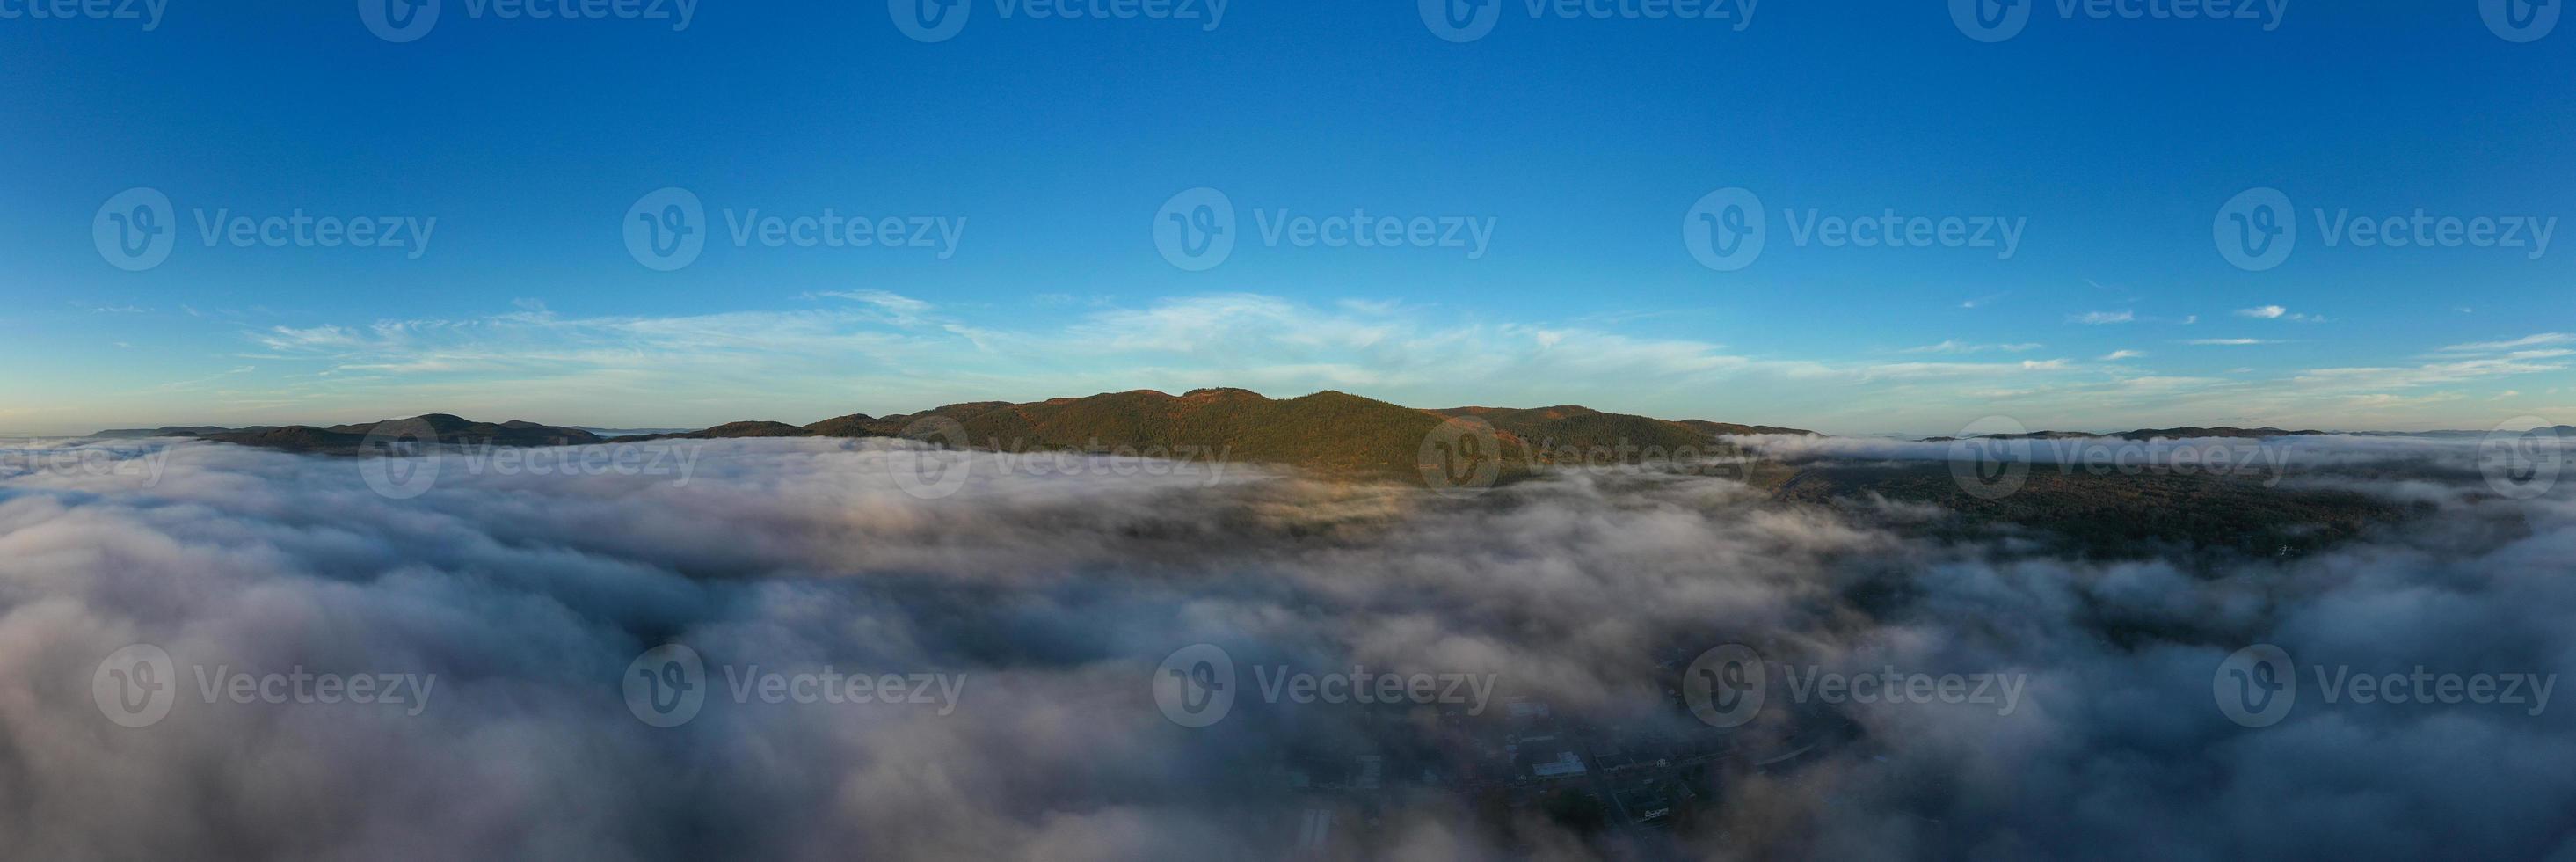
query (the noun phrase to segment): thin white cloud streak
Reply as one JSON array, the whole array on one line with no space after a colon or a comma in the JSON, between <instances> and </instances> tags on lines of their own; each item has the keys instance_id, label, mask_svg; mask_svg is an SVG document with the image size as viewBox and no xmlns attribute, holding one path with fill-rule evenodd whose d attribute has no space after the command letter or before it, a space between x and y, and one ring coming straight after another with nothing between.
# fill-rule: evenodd
<instances>
[{"instance_id":1,"label":"thin white cloud streak","mask_svg":"<svg viewBox=\"0 0 2576 862\"><path fill-rule=\"evenodd\" d=\"M2576 334L2556 333L2542 333L2516 339L2451 345L2440 349L2444 352L2475 353L2498 352L2530 347L2576 342Z\"/></svg>"},{"instance_id":2,"label":"thin white cloud streak","mask_svg":"<svg viewBox=\"0 0 2576 862\"><path fill-rule=\"evenodd\" d=\"M1969 343L1956 340L1948 340L1937 344L1906 349L1900 352L1911 353L1971 354L1993 351L2011 352L2015 353L2041 349L2046 345L2038 343L1984 344Z\"/></svg>"}]
</instances>

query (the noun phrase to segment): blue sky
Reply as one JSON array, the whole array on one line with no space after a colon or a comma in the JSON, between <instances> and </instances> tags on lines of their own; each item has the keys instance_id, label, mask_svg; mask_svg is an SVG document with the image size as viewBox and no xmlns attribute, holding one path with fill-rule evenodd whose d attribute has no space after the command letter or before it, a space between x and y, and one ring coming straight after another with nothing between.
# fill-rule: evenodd
<instances>
[{"instance_id":1,"label":"blue sky","mask_svg":"<svg viewBox=\"0 0 2576 862\"><path fill-rule=\"evenodd\" d=\"M504 16L514 5L453 0L384 39L359 4L130 4L138 18L39 15L51 2L0 1L0 147L18 160L0 185L0 363L0 433L72 434L109 426L351 421L431 411L598 426L683 426L907 411L954 401L1237 384L1286 397L1329 387L1420 406L1552 403L1853 433L1947 433L1990 414L2045 428L2237 423L2342 428L2489 427L2524 415L2576 423L2574 249L2536 245L2576 198L2566 155L2576 123L2576 32L2486 23L2476 2L2285 3L2241 20L2174 19L2172 0L2098 5L2032 0L2009 39L1973 39L1941 3L1720 2L1721 20L1642 19L1643 0L1600 0L1570 16L1520 0L1464 9L1491 29L1453 42L1412 3L1352 2L1178 4L1194 21L1093 0L1137 18L1037 18L1024 0L973 0L953 36L926 43L896 27L896 3L705 5L544 2L607 17ZM2249 270L2221 253L2220 229L2248 189L2277 189L2298 234L2286 260ZM1703 264L1685 227L1704 197L1745 189L1766 232L1758 255ZM638 203L665 187L687 190L704 247L681 262L628 247ZM1222 259L1166 254L1155 228L1203 203L1210 188L1236 221ZM286 226L236 245L217 221L300 213L405 239L402 248L354 247ZM102 240L137 203L137 187L167 199L167 253L145 262ZM773 248L756 217L895 220L898 246L827 244L785 222ZM1921 222L1928 247L1859 247L1816 223L1890 215ZM2422 213L2436 247L2363 246L2339 214L2376 221ZM1356 212L1392 222L1397 247L1297 244Z\"/></svg>"}]
</instances>

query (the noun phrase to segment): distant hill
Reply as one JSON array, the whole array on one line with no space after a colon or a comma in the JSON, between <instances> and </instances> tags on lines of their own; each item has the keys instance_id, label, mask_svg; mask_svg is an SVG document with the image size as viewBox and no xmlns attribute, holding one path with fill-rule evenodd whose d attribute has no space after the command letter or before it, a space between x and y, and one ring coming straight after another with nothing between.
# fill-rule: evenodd
<instances>
[{"instance_id":1,"label":"distant hill","mask_svg":"<svg viewBox=\"0 0 2576 862\"><path fill-rule=\"evenodd\" d=\"M2113 557L2137 556L2157 549L2188 548L2268 556L2308 553L2352 537L2375 525L2405 518L2413 509L2354 491L2270 485L2261 478L2179 474L2166 470L2104 475L2044 469L2030 471L2019 491L1999 499L1983 499L1964 492L1947 465L1938 463L1830 462L1802 468L1785 477L1766 477L1775 499L1822 505L1851 500L1880 499L1937 506L1952 516L1929 527L1935 533L1969 535L1992 529L2037 528L2070 551Z\"/></svg>"},{"instance_id":2,"label":"distant hill","mask_svg":"<svg viewBox=\"0 0 2576 862\"><path fill-rule=\"evenodd\" d=\"M1580 406L1565 405L1530 409L1463 407L1430 410L1437 416L1479 418L1508 433L1538 445L1551 441L1586 447L1600 441L1614 446L1621 437L1644 446L1649 439L1662 446L1694 445L1712 435L1751 435L1758 434L1817 435L1804 429L1713 422L1697 419L1672 421L1603 412Z\"/></svg>"},{"instance_id":3,"label":"distant hill","mask_svg":"<svg viewBox=\"0 0 2576 862\"><path fill-rule=\"evenodd\" d=\"M725 439L730 438L818 436L816 432L801 427L773 421L744 421L731 423L697 431L648 435L639 435L631 439Z\"/></svg>"},{"instance_id":4,"label":"distant hill","mask_svg":"<svg viewBox=\"0 0 2576 862\"><path fill-rule=\"evenodd\" d=\"M550 426L524 421L495 423L478 422L447 414L427 414L421 416L327 427L303 426L224 428L206 426L172 427L148 431L111 431L92 436L112 438L162 437L189 437L239 445L321 454L362 454L371 435L381 439L435 439L443 444L527 447L598 443L606 439L583 429Z\"/></svg>"},{"instance_id":5,"label":"distant hill","mask_svg":"<svg viewBox=\"0 0 2576 862\"><path fill-rule=\"evenodd\" d=\"M2493 431L2465 430L2433 430L2420 432L2352 432L2354 436L2383 437L2387 436L2432 438L2439 439L2484 438L2494 433ZM2534 431L2548 431L2559 437L2576 437L2576 426L2558 425L2544 428L2530 429Z\"/></svg>"},{"instance_id":6,"label":"distant hill","mask_svg":"<svg viewBox=\"0 0 2576 862\"><path fill-rule=\"evenodd\" d=\"M309 426L233 429L198 427L110 433L128 436L188 436L241 445L330 454L358 453L369 433L400 434L394 423L412 423L447 442L532 446L681 439L793 437L912 437L966 448L1130 453L1288 465L1328 474L1419 482L1426 442L1453 417L1473 417L1491 425L1504 481L1527 472L1532 466L1566 458L1630 461L1661 453L1717 451L1712 440L1719 435L1759 433L1809 434L1802 430L1693 420L1678 422L1567 405L1532 409L1468 407L1426 411L1331 390L1282 400L1239 388L1207 388L1176 395L1140 390L1022 403L993 401L957 403L905 415L849 414L801 426L773 421L743 421L692 431L604 437L589 431L524 422L480 423L445 414L325 428ZM1475 426L1462 426L1451 434L1475 433Z\"/></svg>"},{"instance_id":7,"label":"distant hill","mask_svg":"<svg viewBox=\"0 0 2576 862\"><path fill-rule=\"evenodd\" d=\"M227 428L215 426L168 426L155 429L114 429L100 431L88 436L100 439L134 439L164 437L189 437L221 433L252 433L273 430L271 426L258 426L243 428Z\"/></svg>"},{"instance_id":8,"label":"distant hill","mask_svg":"<svg viewBox=\"0 0 2576 862\"><path fill-rule=\"evenodd\" d=\"M583 430L591 432L599 436L612 439L665 434L685 433L693 429L683 428L608 428L589 426L578 426Z\"/></svg>"},{"instance_id":9,"label":"distant hill","mask_svg":"<svg viewBox=\"0 0 2576 862\"><path fill-rule=\"evenodd\" d=\"M1779 435L1802 436L1826 436L1810 430L1772 426L1735 424L1692 419L1694 420L1680 420L1681 424L1714 434L1727 435Z\"/></svg>"},{"instance_id":10,"label":"distant hill","mask_svg":"<svg viewBox=\"0 0 2576 862\"><path fill-rule=\"evenodd\" d=\"M2268 427L2249 429L2225 426L2213 427L2186 427L2143 429L2119 433L2095 432L2045 431L2011 434L1979 435L1984 439L2122 439L2140 441L2159 439L2238 438L2261 439L2290 436L2319 436L2337 432L2310 430L2292 431ZM1925 442L1949 442L1960 438L1946 436L1925 438Z\"/></svg>"},{"instance_id":11,"label":"distant hill","mask_svg":"<svg viewBox=\"0 0 2576 862\"><path fill-rule=\"evenodd\" d=\"M1013 450L1143 451L1152 448L1246 461L1292 465L1326 473L1420 481L1425 442L1451 417L1473 417L1489 423L1503 452L1505 479L1576 447L1584 458L1597 450L1631 461L1648 449L1711 451L1712 436L1759 426L1680 423L1568 405L1530 409L1471 407L1424 411L1333 390L1279 400L1240 388L1208 388L1172 395L1149 389L1025 403L977 402L888 417L843 416L803 427L826 436L907 436L935 439L962 434L968 447ZM1809 433L1777 428L1777 433Z\"/></svg>"},{"instance_id":12,"label":"distant hill","mask_svg":"<svg viewBox=\"0 0 2576 862\"><path fill-rule=\"evenodd\" d=\"M1465 449L1502 456L1494 480L1508 483L1575 459L1595 463L1647 460L1655 451L1726 455L1729 435L1814 433L1802 429L1616 414L1578 406L1417 409L1335 391L1277 400L1245 389L1209 388L1173 395L1146 389L1031 402L965 402L902 415L848 414L801 426L773 421L741 421L693 431L607 438L583 429L524 422L483 423L445 414L327 427L295 426L230 429L198 426L104 432L103 437L174 436L318 454L361 454L374 438L434 438L445 444L539 446L674 439L907 437L970 449L1077 451L1286 465L1329 476L1425 484L1424 459ZM2179 546L2253 554L2304 553L2406 513L2401 508L2346 493L2273 487L2232 478L2152 472L2135 477L2033 472L2024 490L2004 500L1981 500L1960 492L1946 465L1827 461L1814 463L1736 462L1744 481L1784 502L1832 506L1868 501L1930 504L1951 514L1925 529L1968 533L2035 527L2088 553L2128 554L2143 548ZM2026 438L2262 438L2322 434L2273 428L2179 427L2110 434L2046 431L2011 436ZM2484 435L2480 432L2430 432L2421 436Z\"/></svg>"},{"instance_id":13,"label":"distant hill","mask_svg":"<svg viewBox=\"0 0 2576 862\"><path fill-rule=\"evenodd\" d=\"M1176 396L1149 389L1025 403L977 402L949 405L915 413L875 417L859 414L824 420L798 429L806 433L839 437L910 437L981 449L1142 453L1157 450L1178 458L1225 459L1291 465L1324 472L1389 477L1415 477L1422 443L1443 420L1431 413L1332 391L1276 401L1245 389L1198 389Z\"/></svg>"}]
</instances>

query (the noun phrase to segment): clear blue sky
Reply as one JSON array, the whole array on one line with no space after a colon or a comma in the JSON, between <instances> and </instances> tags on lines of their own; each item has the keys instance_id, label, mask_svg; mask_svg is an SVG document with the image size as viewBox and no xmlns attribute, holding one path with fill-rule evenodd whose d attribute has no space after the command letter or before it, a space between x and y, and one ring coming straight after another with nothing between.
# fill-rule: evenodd
<instances>
[{"instance_id":1,"label":"clear blue sky","mask_svg":"<svg viewBox=\"0 0 2576 862\"><path fill-rule=\"evenodd\" d=\"M1553 403L1854 433L1941 433L1994 413L2045 428L2230 423L2360 428L2487 427L2525 413L2576 423L2576 231L2549 248L2365 248L2323 236L2315 213L2471 219L2576 216L2576 23L2525 43L2502 38L2471 2L2289 2L2279 21L2094 18L2033 0L2025 29L1999 43L1969 38L1942 3L1759 2L1748 20L1664 20L1557 16L1504 0L1481 39L1444 40L1413 2L1228 2L1220 19L1041 19L1018 0L973 0L953 38L918 42L881 2L692 5L690 21L502 18L495 4L449 0L413 42L381 39L352 4L170 4L160 22L33 17L24 0L0 0L0 236L0 363L0 433L72 433L125 425L347 421L434 410L571 424L653 427L907 411L952 401L1235 384L1287 396L1330 387L1421 406ZM305 214L437 221L416 249L205 244L202 220ZM1490 225L1488 247L1304 247L1263 235L1269 220L1352 214ZM913 218L956 230L927 248L737 245L728 223L765 215ZM2018 222L2016 248L1853 248L1798 230L1810 217L1878 215ZM2251 188L2278 188L2293 205L2296 251L2263 272L2232 266L2212 235L2223 205ZM1768 239L1748 267L1720 271L1694 259L1683 226L1696 201L1726 187L1757 195ZM1153 231L1175 194L1216 188L1236 214L1235 248L1212 268L1174 266ZM698 198L705 249L671 272L648 267L623 239L638 199L669 186ZM140 272L116 267L94 232L111 197L143 186L171 201L170 253Z\"/></svg>"}]
</instances>

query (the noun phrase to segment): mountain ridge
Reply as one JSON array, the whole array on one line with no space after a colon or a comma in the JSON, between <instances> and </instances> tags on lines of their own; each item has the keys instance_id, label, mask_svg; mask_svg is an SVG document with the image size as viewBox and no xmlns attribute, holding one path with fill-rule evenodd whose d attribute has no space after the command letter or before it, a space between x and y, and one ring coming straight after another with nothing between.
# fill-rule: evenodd
<instances>
[{"instance_id":1,"label":"mountain ridge","mask_svg":"<svg viewBox=\"0 0 2576 862\"><path fill-rule=\"evenodd\" d=\"M2178 426L2164 429L2140 429L2124 432L2044 431L2005 434L1977 435L1966 439L2123 439L2127 440L2237 438L2263 439L2288 436L2323 436L2339 432L2312 430L2291 431L2270 426L2250 429L2231 426ZM1925 437L1922 442L1951 442L1962 438L1950 436Z\"/></svg>"},{"instance_id":2,"label":"mountain ridge","mask_svg":"<svg viewBox=\"0 0 2576 862\"><path fill-rule=\"evenodd\" d=\"M103 439L137 439L157 437L180 437L246 446L319 454L364 454L373 444L434 439L444 443L522 447L593 444L611 440L580 428L550 426L518 419L497 423L473 421L449 414L434 413L411 417L331 426L292 425L227 428L212 426L172 426L146 431L136 429L104 431L92 436Z\"/></svg>"},{"instance_id":3,"label":"mountain ridge","mask_svg":"<svg viewBox=\"0 0 2576 862\"><path fill-rule=\"evenodd\" d=\"M907 414L846 414L803 425L763 420L732 422L693 431L606 437L578 428L519 421L484 423L444 414L334 426L264 426L234 429L201 425L103 432L101 436L178 436L257 447L327 454L361 454L369 437L431 434L443 442L477 442L509 446L578 445L603 442L784 437L904 437L964 448L1114 452L1195 452L1343 474L1418 477L1424 448L1444 425L1463 419L1485 423L1495 441L1524 463L1568 457L1595 457L1605 449L1621 460L1708 449L1722 435L1759 433L1816 434L1808 430L1696 420L1667 420L1566 405L1538 408L1412 408L1331 389L1283 400L1235 387L1209 387L1174 395L1148 388L1027 402L985 401L954 403ZM1481 435L1479 427L1468 423L1452 436Z\"/></svg>"},{"instance_id":4,"label":"mountain ridge","mask_svg":"<svg viewBox=\"0 0 2576 862\"><path fill-rule=\"evenodd\" d=\"M1929 504L1949 513L1934 531L1965 536L2027 523L2093 553L2175 544L2253 552L2306 551L2405 514L2400 507L2337 492L2273 488L2227 475L2177 475L2168 469L2109 476L2035 474L2026 490L2001 502L1968 495L1946 464L1881 464L1867 459L1800 463L1747 461L1729 436L1767 433L1814 434L1800 429L1611 413L1571 404L1532 408L1487 407L1411 408L1330 389L1283 400L1235 388L1204 388L1175 395L1145 389L1025 402L966 401L898 415L846 414L802 425L762 420L732 422L693 431L607 438L579 429L521 421L483 423L443 414L347 425L228 429L173 427L174 436L307 453L349 455L410 451L417 441L515 446L750 438L906 438L960 449L1077 452L1178 460L1278 464L1325 476L1438 487L1503 485L1556 469L1659 461L1719 464L1749 486L1785 502L1816 505ZM2320 432L2186 426L2115 433L2032 431L2019 438L2269 437Z\"/></svg>"}]
</instances>

